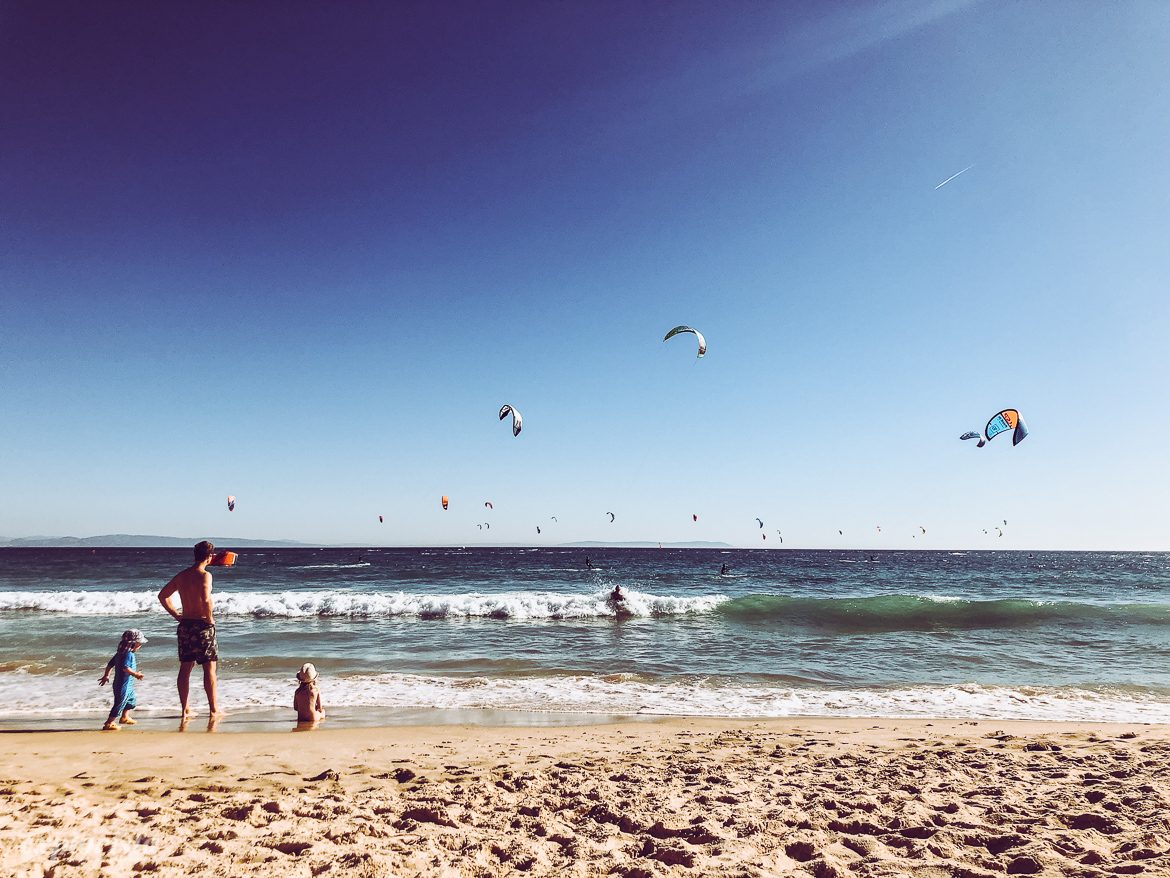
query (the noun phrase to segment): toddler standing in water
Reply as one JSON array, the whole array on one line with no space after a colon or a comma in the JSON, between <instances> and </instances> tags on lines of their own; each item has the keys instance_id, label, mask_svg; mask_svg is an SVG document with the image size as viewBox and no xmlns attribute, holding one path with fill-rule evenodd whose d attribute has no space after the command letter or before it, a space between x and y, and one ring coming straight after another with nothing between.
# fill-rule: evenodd
<instances>
[{"instance_id":1,"label":"toddler standing in water","mask_svg":"<svg viewBox=\"0 0 1170 878\"><path fill-rule=\"evenodd\" d=\"M136 723L129 715L131 710L137 707L134 685L134 681L143 679L144 675L137 671L136 651L148 641L139 629L128 629L123 634L116 653L107 664L103 675L99 681L99 685L105 685L109 680L111 669L114 673L113 689L114 703L103 730L115 730L119 728L117 722L131 726Z\"/></svg>"}]
</instances>

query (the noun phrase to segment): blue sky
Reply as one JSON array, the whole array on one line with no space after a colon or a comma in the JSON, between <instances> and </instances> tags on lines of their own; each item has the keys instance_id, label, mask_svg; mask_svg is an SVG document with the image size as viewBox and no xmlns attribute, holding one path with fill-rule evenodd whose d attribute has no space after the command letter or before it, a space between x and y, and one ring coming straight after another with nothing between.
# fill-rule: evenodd
<instances>
[{"instance_id":1,"label":"blue sky","mask_svg":"<svg viewBox=\"0 0 1170 878\"><path fill-rule=\"evenodd\" d=\"M137 6L4 3L0 18L0 535L213 534L357 544L469 544L489 541L542 544L581 540L721 540L737 545L799 547L1169 548L1166 366L1170 332L1169 7L1163 3L896 2L780 4L220 4ZM1022 410L1033 434L1015 449L1005 436L980 451L956 437L1009 405ZM696 363L692 338L661 339L680 322L704 331L710 352ZM519 439L495 415L505 401L525 414ZM981 533L1007 518L1004 539Z\"/></svg>"}]
</instances>

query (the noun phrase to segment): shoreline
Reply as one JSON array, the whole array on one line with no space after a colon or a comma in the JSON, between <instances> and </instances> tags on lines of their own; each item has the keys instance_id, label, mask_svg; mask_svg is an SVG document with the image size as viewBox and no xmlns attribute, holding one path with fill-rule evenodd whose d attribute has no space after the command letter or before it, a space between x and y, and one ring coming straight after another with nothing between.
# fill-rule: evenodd
<instances>
[{"instance_id":1,"label":"shoreline","mask_svg":"<svg viewBox=\"0 0 1170 878\"><path fill-rule=\"evenodd\" d=\"M199 734L197 742L165 731L12 732L0 735L0 859L17 874L56 876L148 872L156 875L231 874L274 876L572 875L647 878L666 875L943 876L1166 874L1170 869L1170 725L1062 722L805 717L743 721L685 717L561 727L450 725L317 729L304 733Z\"/></svg>"},{"instance_id":2,"label":"shoreline","mask_svg":"<svg viewBox=\"0 0 1170 878\"><path fill-rule=\"evenodd\" d=\"M378 732L398 729L428 732L444 729L508 729L565 730L621 725L675 725L696 723L738 728L765 727L854 725L859 723L888 724L916 728L995 725L999 728L1017 727L1034 734L1070 729L1118 730L1127 732L1144 729L1170 729L1170 722L986 717L793 714L785 716L722 716L644 713L624 713L486 708L346 707L328 709L326 718L310 730L319 733ZM129 734L211 733L239 735L277 735L300 729L291 709L269 707L230 712L212 721L204 708L184 723L177 708L135 710L133 726L118 729ZM78 712L61 715L0 716L0 736L100 732L106 711Z\"/></svg>"}]
</instances>

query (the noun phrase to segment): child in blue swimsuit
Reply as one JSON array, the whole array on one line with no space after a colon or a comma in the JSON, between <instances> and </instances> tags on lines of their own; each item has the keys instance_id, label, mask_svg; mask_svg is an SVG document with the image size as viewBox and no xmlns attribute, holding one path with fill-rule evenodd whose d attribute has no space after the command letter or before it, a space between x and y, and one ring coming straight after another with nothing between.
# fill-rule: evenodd
<instances>
[{"instance_id":1,"label":"child in blue swimsuit","mask_svg":"<svg viewBox=\"0 0 1170 878\"><path fill-rule=\"evenodd\" d=\"M103 675L99 681L99 685L105 685L109 680L111 669L114 673L113 689L114 705L102 730L118 730L118 722L128 725L136 724L129 714L131 710L137 707L134 685L134 681L143 679L144 675L137 671L136 651L148 641L139 629L129 629L124 632L116 653L107 664Z\"/></svg>"}]
</instances>

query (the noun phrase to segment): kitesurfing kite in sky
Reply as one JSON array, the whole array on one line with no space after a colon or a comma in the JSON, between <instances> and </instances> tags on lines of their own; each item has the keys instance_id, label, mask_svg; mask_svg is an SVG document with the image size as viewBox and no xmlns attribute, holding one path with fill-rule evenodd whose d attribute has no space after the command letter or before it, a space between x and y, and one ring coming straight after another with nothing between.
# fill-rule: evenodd
<instances>
[{"instance_id":1,"label":"kitesurfing kite in sky","mask_svg":"<svg viewBox=\"0 0 1170 878\"><path fill-rule=\"evenodd\" d=\"M236 504L236 497L232 495L228 495L227 500L227 507L229 512L233 512L235 508Z\"/></svg>"},{"instance_id":2,"label":"kitesurfing kite in sky","mask_svg":"<svg viewBox=\"0 0 1170 878\"><path fill-rule=\"evenodd\" d=\"M493 503L489 501L485 501L484 506L489 509L494 509Z\"/></svg>"},{"instance_id":3,"label":"kitesurfing kite in sky","mask_svg":"<svg viewBox=\"0 0 1170 878\"><path fill-rule=\"evenodd\" d=\"M757 521L760 529L764 529L764 522L759 518L754 519Z\"/></svg>"},{"instance_id":4,"label":"kitesurfing kite in sky","mask_svg":"<svg viewBox=\"0 0 1170 878\"><path fill-rule=\"evenodd\" d=\"M510 414L512 417L512 431L514 436L518 436L522 430L523 420L521 414L510 405L506 404L501 407L499 414L499 419L502 420Z\"/></svg>"},{"instance_id":5,"label":"kitesurfing kite in sky","mask_svg":"<svg viewBox=\"0 0 1170 878\"><path fill-rule=\"evenodd\" d=\"M999 412L989 420L982 434L974 431L965 432L960 438L962 440L977 439L977 447L982 447L996 436L1009 430L1013 431L1013 446L1019 444L1028 434L1028 430L1018 411L1014 409L1006 409Z\"/></svg>"},{"instance_id":6,"label":"kitesurfing kite in sky","mask_svg":"<svg viewBox=\"0 0 1170 878\"><path fill-rule=\"evenodd\" d=\"M384 523L384 520L383 515L379 515L378 517L379 523Z\"/></svg>"},{"instance_id":7,"label":"kitesurfing kite in sky","mask_svg":"<svg viewBox=\"0 0 1170 878\"><path fill-rule=\"evenodd\" d=\"M697 358L703 357L706 351L706 343L702 333L689 326L681 325L673 328L665 335L664 340L665 342L674 336L681 333L692 333L698 338L698 347Z\"/></svg>"},{"instance_id":8,"label":"kitesurfing kite in sky","mask_svg":"<svg viewBox=\"0 0 1170 878\"><path fill-rule=\"evenodd\" d=\"M449 499L447 495L443 495L441 498L441 505L443 510L447 510L449 503Z\"/></svg>"},{"instance_id":9,"label":"kitesurfing kite in sky","mask_svg":"<svg viewBox=\"0 0 1170 878\"><path fill-rule=\"evenodd\" d=\"M615 516L614 513L610 512L605 513L610 517L610 521L612 524L615 520Z\"/></svg>"}]
</instances>

